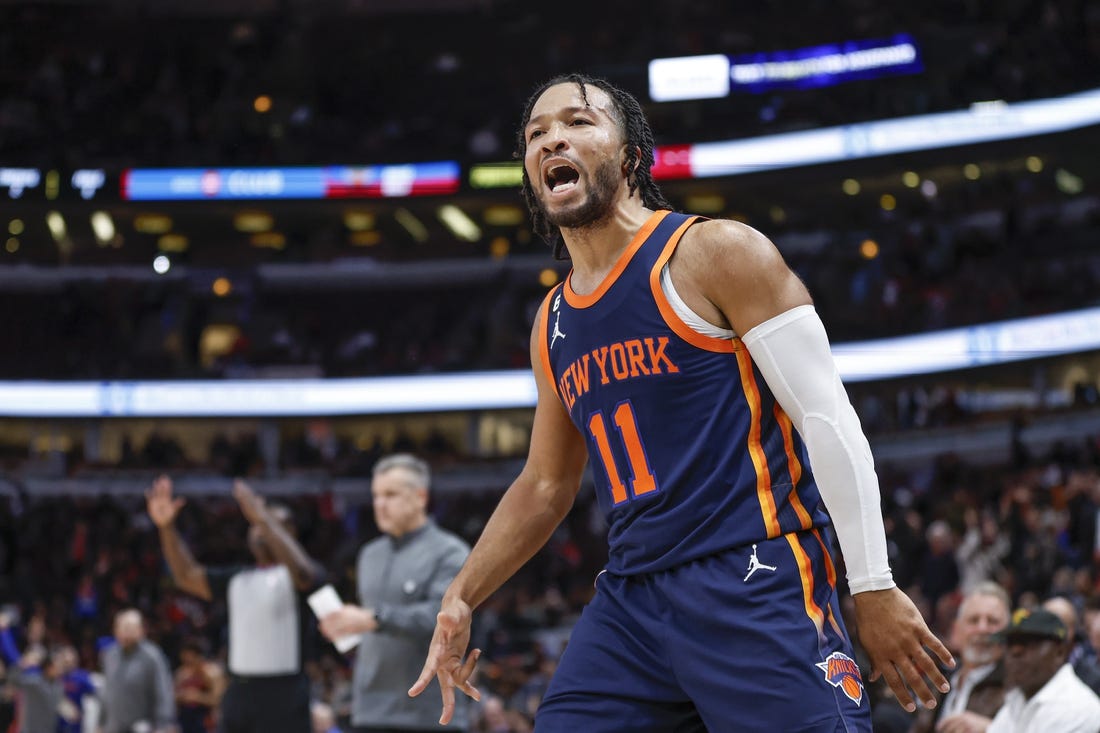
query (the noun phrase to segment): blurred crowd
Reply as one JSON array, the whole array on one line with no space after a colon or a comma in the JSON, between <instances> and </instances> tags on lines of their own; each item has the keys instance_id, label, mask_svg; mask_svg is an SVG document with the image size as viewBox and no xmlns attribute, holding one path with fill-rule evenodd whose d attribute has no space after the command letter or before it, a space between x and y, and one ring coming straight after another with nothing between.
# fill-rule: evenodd
<instances>
[{"instance_id":1,"label":"blurred crowd","mask_svg":"<svg viewBox=\"0 0 1100 733\"><path fill-rule=\"evenodd\" d=\"M306 4L262 4L254 14L237 16L161 3L52 5L29 2L6 4L0 39L0 159L7 164L69 167L413 161L457 158L500 159L511 154L516 116L536 80L579 68L602 76L647 99L646 64L653 58L722 53L735 55L913 34L920 49L926 71L884 85L866 80L828 89L738 96L738 101L652 106L659 143L685 143L958 108L979 100L1040 98L1100 85L1100 10L1086 0L1022 0L993 4L976 2L872 3L861 0L767 3L745 11L717 0L684 5L668 0L646 2L564 3L551 14L512 0L460 4L439 14L369 11L369 3L334 3L314 9ZM262 111L253 101L263 94L271 101Z\"/></svg>"},{"instance_id":2,"label":"blurred crowd","mask_svg":"<svg viewBox=\"0 0 1100 733\"><path fill-rule=\"evenodd\" d=\"M87 279L40 291L13 288L0 293L0 311L21 314L4 322L5 339L23 346L0 353L0 378L102 379L297 376L357 376L526 367L529 363L529 329L547 288L532 274L508 274L486 261L484 275L453 283L427 279L420 284L356 286L351 274L343 285L297 283L290 287L265 280L260 269L241 270L229 297L219 297L185 279ZM835 227L816 220L816 213L791 209L782 224L760 223L810 289L833 342L894 336L1094 306L1100 289L1100 258L1093 244L1100 230L1100 198L1091 191L1070 196L1059 192L1052 175L1004 174L954 189L932 200L920 197L906 210L859 216Z\"/></svg>"},{"instance_id":3,"label":"blurred crowd","mask_svg":"<svg viewBox=\"0 0 1100 733\"><path fill-rule=\"evenodd\" d=\"M1055 594L1070 600L1084 625L1100 612L1100 536L1100 443L1094 439L1002 465L979 468L952 454L914 470L880 466L889 549L896 581L910 594L938 634L948 639L962 595L981 582L992 579L1008 590L1014 606L1033 607ZM149 637L162 647L173 664L224 666L226 622L224 602L202 603L176 590L166 571L157 538L141 496L113 496L75 493L64 497L9 496L0 502L0 598L24 642L75 649L82 669L96 671L116 611L134 606L144 614ZM546 548L478 611L475 644L484 650L478 683L484 694L474 731L525 731L577 614L593 592L591 582L606 558L605 526L590 490L585 490ZM288 499L305 549L325 564L342 597L354 597L353 564L361 542L377 535L368 497L321 493ZM203 563L233 562L245 557L243 519L229 496L190 499L177 526ZM473 543L498 498L497 491L435 493L431 510L437 522ZM350 661L325 644L309 666L316 700L332 711L337 724L346 717L350 698ZM887 695L885 688L871 686L873 696ZM503 468L498 478L502 487L509 477ZM0 700L10 701L10 689Z\"/></svg>"}]
</instances>

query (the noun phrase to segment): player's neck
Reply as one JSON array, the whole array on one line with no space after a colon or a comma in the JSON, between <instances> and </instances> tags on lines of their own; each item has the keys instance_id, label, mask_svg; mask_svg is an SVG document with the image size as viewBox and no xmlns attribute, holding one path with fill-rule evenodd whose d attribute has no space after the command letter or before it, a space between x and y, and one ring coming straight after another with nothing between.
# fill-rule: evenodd
<instances>
[{"instance_id":1,"label":"player's neck","mask_svg":"<svg viewBox=\"0 0 1100 733\"><path fill-rule=\"evenodd\" d=\"M578 292L594 289L612 269L624 251L653 212L643 206L637 198L630 198L617 205L607 217L589 226L573 229L562 229L562 235L568 249L573 269L571 283Z\"/></svg>"}]
</instances>

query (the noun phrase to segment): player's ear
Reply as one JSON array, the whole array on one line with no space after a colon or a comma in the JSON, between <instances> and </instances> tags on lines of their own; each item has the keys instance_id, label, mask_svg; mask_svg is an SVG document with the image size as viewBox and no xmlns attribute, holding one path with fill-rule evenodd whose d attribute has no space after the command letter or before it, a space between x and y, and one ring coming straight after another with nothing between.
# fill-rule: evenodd
<instances>
[{"instance_id":1,"label":"player's ear","mask_svg":"<svg viewBox=\"0 0 1100 733\"><path fill-rule=\"evenodd\" d=\"M642 156L640 146L635 146L623 145L620 155L622 172L624 176L629 177L633 176L640 164ZM630 154L633 153L633 158Z\"/></svg>"}]
</instances>

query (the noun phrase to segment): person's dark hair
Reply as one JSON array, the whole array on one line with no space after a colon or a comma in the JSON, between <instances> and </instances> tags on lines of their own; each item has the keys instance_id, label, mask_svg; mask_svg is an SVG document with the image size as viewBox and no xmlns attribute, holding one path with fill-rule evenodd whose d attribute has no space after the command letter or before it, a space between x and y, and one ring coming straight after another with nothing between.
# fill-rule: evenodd
<instances>
[{"instance_id":1,"label":"person's dark hair","mask_svg":"<svg viewBox=\"0 0 1100 733\"><path fill-rule=\"evenodd\" d=\"M628 184L631 195L637 190L645 207L652 209L672 209L653 180L651 170L655 160L654 155L655 144L652 132L639 103L635 97L602 79L575 73L555 77L540 85L527 100L517 135L516 159L523 161L527 150L525 129L536 101L549 88L557 84L572 83L579 87L583 101L588 105L587 86L593 86L603 90L609 96L627 148ZM524 165L522 193L531 215L534 231L552 246L555 258L568 259L559 230L548 221L539 203Z\"/></svg>"},{"instance_id":2,"label":"person's dark hair","mask_svg":"<svg viewBox=\"0 0 1100 733\"><path fill-rule=\"evenodd\" d=\"M187 637L180 643L180 652L188 651L203 657L206 655L206 644L200 638L194 637Z\"/></svg>"}]
</instances>

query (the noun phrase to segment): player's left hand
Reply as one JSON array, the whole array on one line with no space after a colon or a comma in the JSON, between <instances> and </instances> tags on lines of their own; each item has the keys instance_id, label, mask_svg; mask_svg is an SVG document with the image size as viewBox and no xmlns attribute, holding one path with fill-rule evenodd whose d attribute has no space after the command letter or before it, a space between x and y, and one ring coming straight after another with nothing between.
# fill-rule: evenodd
<instances>
[{"instance_id":1,"label":"player's left hand","mask_svg":"<svg viewBox=\"0 0 1100 733\"><path fill-rule=\"evenodd\" d=\"M871 681L884 677L902 706L909 712L917 710L910 689L914 692L927 709L935 708L936 698L928 686L925 678L945 694L951 687L936 664L929 650L946 666L953 668L956 664L951 654L939 639L931 633L913 602L898 588L863 592L854 595L859 638L872 663Z\"/></svg>"},{"instance_id":2,"label":"player's left hand","mask_svg":"<svg viewBox=\"0 0 1100 733\"><path fill-rule=\"evenodd\" d=\"M235 479L233 485L233 494L238 503L245 518L251 524L261 523L264 519L264 514L266 507L265 501L244 481L240 479Z\"/></svg>"},{"instance_id":3,"label":"player's left hand","mask_svg":"<svg viewBox=\"0 0 1100 733\"><path fill-rule=\"evenodd\" d=\"M451 720L455 707L455 688L475 700L480 700L480 693L469 681L481 652L477 648L465 655L470 640L472 620L472 609L463 601L445 599L437 618L437 623L421 675L407 693L413 698L423 692L434 677L439 681L443 704L440 724L445 725Z\"/></svg>"}]
</instances>

